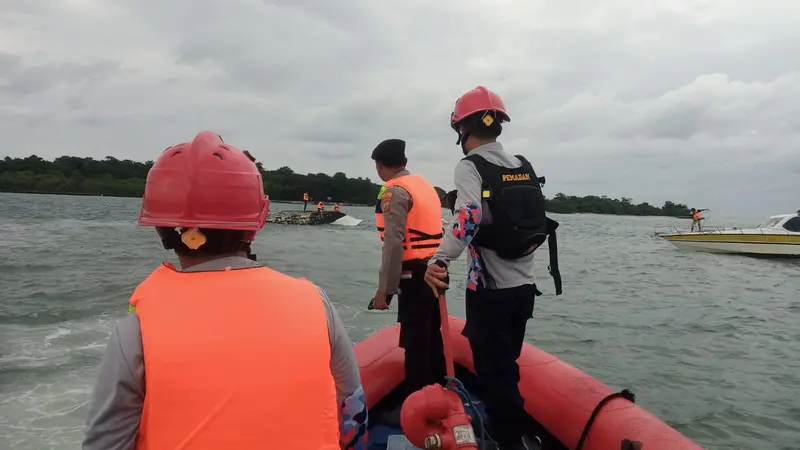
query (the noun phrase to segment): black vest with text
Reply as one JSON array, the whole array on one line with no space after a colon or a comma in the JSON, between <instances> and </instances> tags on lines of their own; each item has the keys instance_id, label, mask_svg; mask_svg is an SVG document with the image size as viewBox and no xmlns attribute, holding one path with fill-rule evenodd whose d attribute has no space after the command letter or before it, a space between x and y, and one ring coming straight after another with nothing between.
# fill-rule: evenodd
<instances>
[{"instance_id":1,"label":"black vest with text","mask_svg":"<svg viewBox=\"0 0 800 450\"><path fill-rule=\"evenodd\" d=\"M482 201L487 202L491 215L491 224L481 226L472 242L475 245L495 251L503 259L519 259L535 251L547 238L547 220L545 210L545 200L542 193L540 181L531 165L524 157L517 156L523 164L518 168L507 168L490 163L480 155L469 155L465 158L473 163L482 179L481 193Z\"/></svg>"},{"instance_id":2,"label":"black vest with text","mask_svg":"<svg viewBox=\"0 0 800 450\"><path fill-rule=\"evenodd\" d=\"M559 224L546 216L545 201L542 189L545 179L538 177L529 161L521 155L514 155L523 163L517 168L508 168L490 163L480 155L472 154L464 158L474 164L482 180L481 198L491 212L491 224L481 225L471 243L475 246L492 250L501 258L515 260L531 254L547 240L550 251L550 271L556 283L557 295L561 293L561 280L558 268L556 236L555 231Z\"/></svg>"}]
</instances>

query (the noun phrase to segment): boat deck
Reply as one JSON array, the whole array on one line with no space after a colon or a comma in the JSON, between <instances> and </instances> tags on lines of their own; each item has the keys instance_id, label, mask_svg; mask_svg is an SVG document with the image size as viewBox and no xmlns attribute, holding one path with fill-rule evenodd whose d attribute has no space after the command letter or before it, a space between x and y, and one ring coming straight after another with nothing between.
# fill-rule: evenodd
<instances>
[{"instance_id":1,"label":"boat deck","mask_svg":"<svg viewBox=\"0 0 800 450\"><path fill-rule=\"evenodd\" d=\"M638 406L629 391L614 392L607 386L578 369L535 347L525 343L517 361L520 368L519 388L526 405L518 418L529 438L539 437L543 448L557 450L576 447L583 439L583 450L599 450L627 448L641 444L645 450L700 450L700 447L659 419ZM399 346L399 325L383 328L354 346L370 418L371 450L396 450L388 447L390 436L400 436L400 410L407 393L404 384L404 351ZM485 390L473 370L472 353L468 342L462 333L466 322L461 318L450 316L448 321L451 347L456 376L474 402L484 398ZM476 415L473 425L476 437L481 435L481 419L485 419L486 430L492 435L492 416ZM635 424L635 433L631 428Z\"/></svg>"},{"instance_id":2,"label":"boat deck","mask_svg":"<svg viewBox=\"0 0 800 450\"><path fill-rule=\"evenodd\" d=\"M768 235L791 236L800 236L800 233L790 232L781 228L739 228L735 227L731 228L719 227L703 227L701 231L693 231L689 228L679 228L673 225L654 227L654 235L658 237L673 236L693 236L716 235Z\"/></svg>"},{"instance_id":3,"label":"boat deck","mask_svg":"<svg viewBox=\"0 0 800 450\"><path fill-rule=\"evenodd\" d=\"M400 422L400 410L405 397L402 384L369 410L369 439L368 450L421 450L413 445L404 437ZM481 440L481 422L487 427L487 433L491 434L491 420L486 413L484 405L480 399L480 392L476 376L460 365L456 365L456 377L464 384L473 400L475 406L480 413L480 419L476 418L472 411L467 411L472 418L472 424L477 438ZM542 440L544 448L556 450L566 450L566 447L557 440L532 418L525 416L527 434L532 437L537 436ZM491 440L486 440L486 445L480 450L497 450ZM540 450L540 447L532 447L531 450Z\"/></svg>"}]
</instances>

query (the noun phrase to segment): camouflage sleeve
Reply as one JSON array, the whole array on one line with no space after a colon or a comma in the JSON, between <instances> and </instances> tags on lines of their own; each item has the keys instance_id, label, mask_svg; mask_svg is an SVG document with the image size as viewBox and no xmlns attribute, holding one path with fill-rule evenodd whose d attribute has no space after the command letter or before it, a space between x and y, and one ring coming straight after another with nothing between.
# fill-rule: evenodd
<instances>
[{"instance_id":1,"label":"camouflage sleeve","mask_svg":"<svg viewBox=\"0 0 800 450\"><path fill-rule=\"evenodd\" d=\"M410 209L412 200L407 190L397 186L392 186L385 191L381 200L380 205L384 220L384 239L382 253L381 266L379 274L378 290L390 295L397 293L402 270L403 246L407 216Z\"/></svg>"},{"instance_id":2,"label":"camouflage sleeve","mask_svg":"<svg viewBox=\"0 0 800 450\"><path fill-rule=\"evenodd\" d=\"M453 218L445 229L445 234L441 243L433 257L429 260L429 264L433 264L438 260L449 266L450 262L458 259L469 244L476 233L480 224L482 215L481 202L481 190L482 180L474 164L467 160L461 160L456 166L454 176L454 182L457 192Z\"/></svg>"}]
</instances>

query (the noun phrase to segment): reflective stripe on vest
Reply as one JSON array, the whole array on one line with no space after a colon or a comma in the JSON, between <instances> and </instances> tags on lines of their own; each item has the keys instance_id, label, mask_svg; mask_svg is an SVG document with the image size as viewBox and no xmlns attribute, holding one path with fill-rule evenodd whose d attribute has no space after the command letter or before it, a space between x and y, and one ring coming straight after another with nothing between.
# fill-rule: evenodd
<instances>
[{"instance_id":1,"label":"reflective stripe on vest","mask_svg":"<svg viewBox=\"0 0 800 450\"><path fill-rule=\"evenodd\" d=\"M137 449L167 449L188 448L201 450L262 448L339 450L338 408L334 381L330 371L330 344L326 312L318 291L312 283L284 275L264 267L221 271L185 273L165 264L153 272L135 291L130 301L140 321L144 354L146 391L137 445ZM300 433L294 438L286 433Z\"/></svg>"},{"instance_id":2,"label":"reflective stripe on vest","mask_svg":"<svg viewBox=\"0 0 800 450\"><path fill-rule=\"evenodd\" d=\"M421 176L416 174L409 174L389 180L381 189L378 198L378 205L376 209L376 224L382 243L384 239L384 220L380 204L382 198L388 188L394 186L402 187L409 193L412 199L412 207L408 214L404 236L403 249L403 261L431 258L442 240L441 201L433 186Z\"/></svg>"}]
</instances>

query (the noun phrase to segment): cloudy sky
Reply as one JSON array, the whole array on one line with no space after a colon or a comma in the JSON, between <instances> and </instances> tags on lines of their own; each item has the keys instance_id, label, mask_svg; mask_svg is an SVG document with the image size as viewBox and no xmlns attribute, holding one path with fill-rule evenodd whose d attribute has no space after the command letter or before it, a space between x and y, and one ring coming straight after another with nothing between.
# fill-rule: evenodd
<instances>
[{"instance_id":1,"label":"cloudy sky","mask_svg":"<svg viewBox=\"0 0 800 450\"><path fill-rule=\"evenodd\" d=\"M227 142L251 151L267 167L289 166L299 172L340 172L376 179L369 152L381 140L392 136L407 139L410 169L449 189L454 165L461 155L448 117L457 96L481 83L502 95L512 118L501 137L509 151L526 155L547 179L546 194L603 194L660 204L669 199L711 209L717 214L752 217L800 209L800 0L439 0L435 1L401 0L0 0L0 156L38 155L49 159L65 154L145 160L155 158L165 146L190 139L202 128L219 132Z\"/></svg>"}]
</instances>

